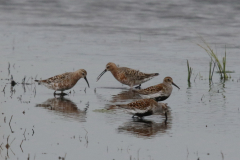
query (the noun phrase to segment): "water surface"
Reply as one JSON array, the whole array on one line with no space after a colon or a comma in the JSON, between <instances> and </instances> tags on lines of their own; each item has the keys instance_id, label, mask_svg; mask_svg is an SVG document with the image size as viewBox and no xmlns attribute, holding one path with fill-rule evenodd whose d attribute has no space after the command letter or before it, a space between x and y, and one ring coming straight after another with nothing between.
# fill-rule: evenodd
<instances>
[{"instance_id":1,"label":"water surface","mask_svg":"<svg viewBox=\"0 0 240 160\"><path fill-rule=\"evenodd\" d=\"M207 0L199 2L195 0L147 1L126 0L90 1L61 0L41 1L12 0L0 2L0 56L0 90L6 92L0 92L0 109L1 113L0 126L0 159L50 159L103 159L160 159L236 159L240 156L239 152L240 116L238 101L240 86L239 64L240 18L240 4L237 0L226 1L215 1ZM114 108L105 112L106 108L119 103L129 103L140 98L129 90L129 86L123 86L108 72L96 83L96 78L104 69L107 62L114 62L119 65L141 70L145 72L159 72L159 76L141 85L143 88L160 83L167 76L171 76L175 82L181 89L174 88L171 97L165 101L170 107L168 123L164 124L164 115L156 115L148 117L140 121L133 120L131 116L120 110ZM86 82L81 79L71 91L69 95L62 99L53 97L53 91L33 83L34 78L43 79L62 73L76 70L82 68L86 69L88 73L87 77L92 88L87 88ZM213 85L209 85L208 76L210 58L196 43L201 43L200 36L204 38L222 58L227 47L227 70L235 70L230 79L224 82L219 79L219 75L214 74ZM187 72L186 59L188 59L193 71L190 87L187 82ZM21 83L25 75L29 85L18 84L12 88L9 83L12 74L15 81ZM6 147L8 135L10 147Z\"/></svg>"}]
</instances>

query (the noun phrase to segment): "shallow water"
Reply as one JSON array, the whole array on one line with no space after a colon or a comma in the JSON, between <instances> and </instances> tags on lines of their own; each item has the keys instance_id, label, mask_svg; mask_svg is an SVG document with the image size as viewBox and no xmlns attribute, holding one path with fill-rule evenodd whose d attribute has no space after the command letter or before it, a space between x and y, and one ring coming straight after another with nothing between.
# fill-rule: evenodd
<instances>
[{"instance_id":1,"label":"shallow water","mask_svg":"<svg viewBox=\"0 0 240 160\"><path fill-rule=\"evenodd\" d=\"M240 86L239 64L240 16L240 2L233 0L227 2L206 0L201 2L184 0L158 1L138 1L134 0L86 1L63 0L39 1L0 1L0 90L6 92L0 92L0 159L43 159L47 160L58 159L120 159L181 159L237 159L240 155L238 149L240 145L240 115L238 102ZM125 66L147 72L160 72L159 76L146 83L142 84L142 88L161 83L164 77L171 76L175 82L181 89L174 88L171 97L165 101L170 107L169 119L166 126L163 115L150 116L141 121L133 120L130 115L118 109L104 110L115 104L131 102L141 98L130 91L128 86L123 86L108 72L96 83L96 78L104 69L107 62L115 62L121 66ZM47 78L62 73L76 70L82 68L87 69L90 89L82 78L64 99L56 99L53 95L53 91L37 84L27 85L18 84L11 89L10 80L12 74L15 81L21 83L25 75L27 83L32 83L35 78ZM209 85L208 76L210 57L196 44L201 42L200 35L213 47L221 58L227 47L227 70L234 71L229 80L222 82L216 72L213 78L214 85ZM193 70L191 87L187 82L187 73L186 58ZM8 135L10 147L6 147ZM8 71L8 62L10 66Z\"/></svg>"}]
</instances>

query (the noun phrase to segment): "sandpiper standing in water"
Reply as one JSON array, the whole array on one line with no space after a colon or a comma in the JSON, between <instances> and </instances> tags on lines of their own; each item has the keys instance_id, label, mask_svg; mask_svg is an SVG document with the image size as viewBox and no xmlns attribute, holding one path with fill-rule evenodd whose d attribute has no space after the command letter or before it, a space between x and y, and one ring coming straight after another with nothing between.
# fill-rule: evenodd
<instances>
[{"instance_id":1,"label":"sandpiper standing in water","mask_svg":"<svg viewBox=\"0 0 240 160\"><path fill-rule=\"evenodd\" d=\"M66 95L63 91L70 89L75 86L79 79L84 78L86 81L88 85L88 87L90 87L86 76L87 76L87 74L86 70L82 69L80 69L74 72L68 72L58 75L55 76L44 80L34 80L40 84L42 84L48 88L54 90L55 90L54 95L62 95L60 96ZM61 93L59 94L56 93L56 91L61 91Z\"/></svg>"},{"instance_id":2,"label":"sandpiper standing in water","mask_svg":"<svg viewBox=\"0 0 240 160\"><path fill-rule=\"evenodd\" d=\"M124 104L116 105L118 107L124 108L127 112L133 115L132 118L134 118L134 116L141 118L145 116L149 116L158 113L164 113L166 118L165 121L167 121L167 116L168 108L167 103L159 103L152 99L142 99L128 104Z\"/></svg>"},{"instance_id":3,"label":"sandpiper standing in water","mask_svg":"<svg viewBox=\"0 0 240 160\"><path fill-rule=\"evenodd\" d=\"M151 73L149 74L140 72L140 71L125 67L117 67L115 63L110 62L106 65L106 69L97 77L97 82L105 72L110 71L115 78L117 80L121 83L129 86L132 88L133 86L140 85L136 88L140 88L141 84L148 81L156 76L160 75L157 73Z\"/></svg>"},{"instance_id":4,"label":"sandpiper standing in water","mask_svg":"<svg viewBox=\"0 0 240 160\"><path fill-rule=\"evenodd\" d=\"M143 98L152 98L156 100L157 101L163 101L165 100L171 95L172 91L172 85L176 86L179 90L180 88L172 81L174 80L170 77L165 77L163 81L163 83L153 86L149 87L145 89L138 90L134 90L134 92L136 92Z\"/></svg>"}]
</instances>

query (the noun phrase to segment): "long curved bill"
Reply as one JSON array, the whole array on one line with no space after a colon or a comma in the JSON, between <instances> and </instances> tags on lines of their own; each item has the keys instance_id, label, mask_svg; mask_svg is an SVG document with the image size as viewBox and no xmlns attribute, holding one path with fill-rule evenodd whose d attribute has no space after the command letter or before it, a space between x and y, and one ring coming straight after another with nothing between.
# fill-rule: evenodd
<instances>
[{"instance_id":1,"label":"long curved bill","mask_svg":"<svg viewBox=\"0 0 240 160\"><path fill-rule=\"evenodd\" d=\"M179 89L180 89L176 84L172 82L173 85Z\"/></svg>"},{"instance_id":2,"label":"long curved bill","mask_svg":"<svg viewBox=\"0 0 240 160\"><path fill-rule=\"evenodd\" d=\"M84 78L87 83L89 88L90 88L88 81L86 77L84 77Z\"/></svg>"},{"instance_id":3,"label":"long curved bill","mask_svg":"<svg viewBox=\"0 0 240 160\"><path fill-rule=\"evenodd\" d=\"M106 68L97 78L97 79L96 83L98 81L105 72L107 72Z\"/></svg>"}]
</instances>

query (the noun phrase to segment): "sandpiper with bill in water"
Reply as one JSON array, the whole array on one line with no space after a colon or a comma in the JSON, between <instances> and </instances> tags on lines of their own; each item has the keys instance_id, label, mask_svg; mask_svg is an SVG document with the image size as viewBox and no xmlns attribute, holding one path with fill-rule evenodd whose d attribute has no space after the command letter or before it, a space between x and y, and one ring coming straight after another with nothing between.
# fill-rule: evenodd
<instances>
[{"instance_id":1,"label":"sandpiper with bill in water","mask_svg":"<svg viewBox=\"0 0 240 160\"><path fill-rule=\"evenodd\" d=\"M133 119L136 115L139 118L141 118L145 116L148 116L153 115L159 113L164 113L166 118L165 121L167 121L167 116L168 108L167 103L159 103L152 99L141 99L134 102L128 104L124 104L116 105L118 107L123 108L129 113L133 115L132 117Z\"/></svg>"},{"instance_id":2,"label":"sandpiper with bill in water","mask_svg":"<svg viewBox=\"0 0 240 160\"><path fill-rule=\"evenodd\" d=\"M50 89L55 90L54 95L59 95L63 96L67 94L62 92L69 89L70 89L75 86L79 79L84 78L88 85L88 87L90 87L86 76L87 76L87 74L86 70L82 69L80 69L74 72L68 72L58 75L55 76L44 80L34 80L37 82L45 86ZM61 93L56 93L56 91L61 91Z\"/></svg>"}]
</instances>

